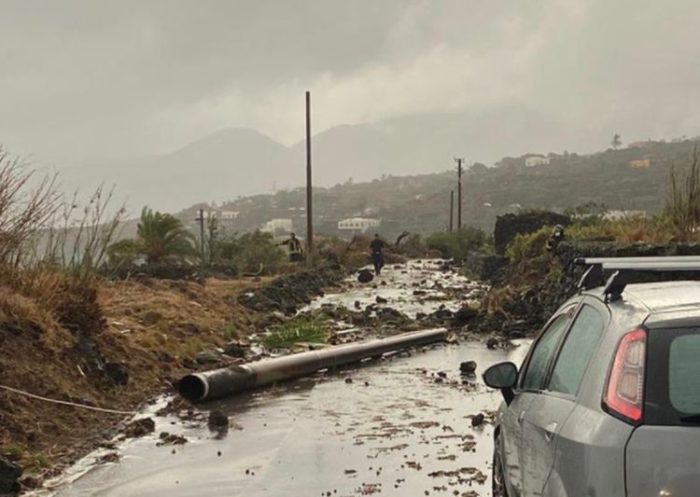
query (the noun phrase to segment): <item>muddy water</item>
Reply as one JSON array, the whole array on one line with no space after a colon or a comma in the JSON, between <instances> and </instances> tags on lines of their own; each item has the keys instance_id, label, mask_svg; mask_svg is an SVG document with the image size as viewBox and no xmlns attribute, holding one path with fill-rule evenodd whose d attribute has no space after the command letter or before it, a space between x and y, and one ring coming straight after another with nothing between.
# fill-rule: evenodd
<instances>
[{"instance_id":1,"label":"muddy water","mask_svg":"<svg viewBox=\"0 0 700 497\"><path fill-rule=\"evenodd\" d=\"M370 362L338 372L327 372L280 386L201 406L191 422L174 417L156 417L156 434L120 446L121 462L95 466L71 483L64 483L54 494L61 497L76 496L132 497L161 495L174 496L349 496L366 495L407 496L438 495L490 495L489 473L492 448L492 426L471 427L471 415L496 409L501 395L485 388L478 378L464 379L459 374L459 363L475 359L481 372L492 363L508 359L519 363L526 347L520 346L510 350L488 350L482 343L471 342L454 345L439 345ZM233 426L224 434L210 431L202 419L208 410L217 408L229 415ZM157 446L158 434L163 431L184 436L188 444Z\"/></svg>"}]
</instances>

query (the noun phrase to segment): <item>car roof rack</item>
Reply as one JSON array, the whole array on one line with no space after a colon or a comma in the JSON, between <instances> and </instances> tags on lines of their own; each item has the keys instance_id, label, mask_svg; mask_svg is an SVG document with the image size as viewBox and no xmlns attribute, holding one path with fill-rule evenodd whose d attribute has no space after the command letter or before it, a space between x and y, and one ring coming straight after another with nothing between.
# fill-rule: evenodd
<instances>
[{"instance_id":1,"label":"car roof rack","mask_svg":"<svg viewBox=\"0 0 700 497\"><path fill-rule=\"evenodd\" d=\"M578 286L579 290L587 290L604 285L604 293L607 301L614 301L620 298L626 286L630 281L635 273L645 273L682 272L687 271L700 272L700 256L656 256L652 257L602 257L580 258L573 261L578 265L589 267L579 282ZM610 274L606 281L605 274Z\"/></svg>"}]
</instances>

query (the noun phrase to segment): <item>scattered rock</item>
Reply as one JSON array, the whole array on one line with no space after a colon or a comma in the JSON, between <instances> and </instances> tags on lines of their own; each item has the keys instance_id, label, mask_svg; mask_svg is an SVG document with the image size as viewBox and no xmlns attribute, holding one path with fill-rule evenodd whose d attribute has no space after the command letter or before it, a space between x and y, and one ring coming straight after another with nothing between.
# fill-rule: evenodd
<instances>
[{"instance_id":1,"label":"scattered rock","mask_svg":"<svg viewBox=\"0 0 700 497\"><path fill-rule=\"evenodd\" d=\"M487 340L486 344L487 348L492 350L498 348L499 346L499 341L496 337L492 337Z\"/></svg>"},{"instance_id":2,"label":"scattered rock","mask_svg":"<svg viewBox=\"0 0 700 497\"><path fill-rule=\"evenodd\" d=\"M350 384L354 382L353 381L352 378L348 378L350 377L346 378L344 379L346 380L344 380L346 384Z\"/></svg>"},{"instance_id":3,"label":"scattered rock","mask_svg":"<svg viewBox=\"0 0 700 497\"><path fill-rule=\"evenodd\" d=\"M110 452L106 454L105 454L100 457L96 458L96 463L98 464L113 463L119 462L120 458L120 455L116 452Z\"/></svg>"},{"instance_id":4,"label":"scattered rock","mask_svg":"<svg viewBox=\"0 0 700 497\"><path fill-rule=\"evenodd\" d=\"M247 347L241 343L237 341L233 341L228 343L224 346L224 354L230 357L240 358L244 358L246 354Z\"/></svg>"},{"instance_id":5,"label":"scattered rock","mask_svg":"<svg viewBox=\"0 0 700 497\"><path fill-rule=\"evenodd\" d=\"M229 426L229 421L228 417L222 411L218 410L214 410L209 412L208 425L209 427L220 428Z\"/></svg>"},{"instance_id":6,"label":"scattered rock","mask_svg":"<svg viewBox=\"0 0 700 497\"><path fill-rule=\"evenodd\" d=\"M354 308L357 309L361 309L361 302L356 300L354 303Z\"/></svg>"},{"instance_id":7,"label":"scattered rock","mask_svg":"<svg viewBox=\"0 0 700 497\"><path fill-rule=\"evenodd\" d=\"M473 374L475 373L477 368L477 364L475 361L471 360L470 361L466 361L461 363L460 366L460 372L463 374Z\"/></svg>"},{"instance_id":8,"label":"scattered rock","mask_svg":"<svg viewBox=\"0 0 700 497\"><path fill-rule=\"evenodd\" d=\"M167 432L162 432L159 436L160 441L156 445L160 446L167 445L183 445L187 443L187 439L183 436L169 433Z\"/></svg>"},{"instance_id":9,"label":"scattered rock","mask_svg":"<svg viewBox=\"0 0 700 497\"><path fill-rule=\"evenodd\" d=\"M18 480L22 474L22 469L16 464L0 456L0 493L10 493L19 491L19 485Z\"/></svg>"},{"instance_id":10,"label":"scattered rock","mask_svg":"<svg viewBox=\"0 0 700 497\"><path fill-rule=\"evenodd\" d=\"M129 375L127 367L124 363L108 362L104 364L104 372L107 377L116 385L120 386L124 386L128 385Z\"/></svg>"},{"instance_id":11,"label":"scattered rock","mask_svg":"<svg viewBox=\"0 0 700 497\"><path fill-rule=\"evenodd\" d=\"M211 364L219 362L222 354L218 350L212 349L208 349L198 352L195 357L195 361L200 364Z\"/></svg>"},{"instance_id":12,"label":"scattered rock","mask_svg":"<svg viewBox=\"0 0 700 497\"><path fill-rule=\"evenodd\" d=\"M42 484L43 478L37 475L28 475L24 477L19 481L22 490L33 490L39 488Z\"/></svg>"},{"instance_id":13,"label":"scattered rock","mask_svg":"<svg viewBox=\"0 0 700 497\"><path fill-rule=\"evenodd\" d=\"M388 300L387 299L380 296L377 296L375 300L377 304L387 304L388 302Z\"/></svg>"},{"instance_id":14,"label":"scattered rock","mask_svg":"<svg viewBox=\"0 0 700 497\"><path fill-rule=\"evenodd\" d=\"M462 326L466 324L473 319L478 316L478 311L475 307L469 306L463 306L453 314L453 322L457 325Z\"/></svg>"},{"instance_id":15,"label":"scattered rock","mask_svg":"<svg viewBox=\"0 0 700 497\"><path fill-rule=\"evenodd\" d=\"M437 374L439 377L444 379L447 378L447 373L442 371L439 371Z\"/></svg>"},{"instance_id":16,"label":"scattered rock","mask_svg":"<svg viewBox=\"0 0 700 497\"><path fill-rule=\"evenodd\" d=\"M124 434L128 438L134 438L141 437L154 432L155 430L155 423L152 418L148 417L149 418L142 418L134 421L126 425Z\"/></svg>"},{"instance_id":17,"label":"scattered rock","mask_svg":"<svg viewBox=\"0 0 700 497\"><path fill-rule=\"evenodd\" d=\"M366 269L364 269L359 271L358 276L358 281L361 283L367 283L371 282L374 278L374 274L370 271Z\"/></svg>"},{"instance_id":18,"label":"scattered rock","mask_svg":"<svg viewBox=\"0 0 700 497\"><path fill-rule=\"evenodd\" d=\"M473 427L477 427L483 425L485 418L484 414L480 413L477 414L472 416L471 421L472 428Z\"/></svg>"}]
</instances>

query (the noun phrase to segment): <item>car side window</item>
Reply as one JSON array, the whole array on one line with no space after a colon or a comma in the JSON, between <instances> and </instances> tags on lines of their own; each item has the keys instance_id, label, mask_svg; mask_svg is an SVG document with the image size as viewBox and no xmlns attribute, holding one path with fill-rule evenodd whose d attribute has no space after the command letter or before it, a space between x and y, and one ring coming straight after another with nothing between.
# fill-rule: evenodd
<instances>
[{"instance_id":1,"label":"car side window","mask_svg":"<svg viewBox=\"0 0 700 497\"><path fill-rule=\"evenodd\" d=\"M602 315L597 310L590 306L584 305L578 314L567 336L559 354L550 379L548 390L572 395L576 395L589 362L595 351L600 338L604 331L605 321Z\"/></svg>"},{"instance_id":2,"label":"car side window","mask_svg":"<svg viewBox=\"0 0 700 497\"><path fill-rule=\"evenodd\" d=\"M521 386L522 390L538 390L542 388L550 361L557 348L559 342L570 321L568 313L559 316L554 320L543 334L536 344L531 355Z\"/></svg>"}]
</instances>

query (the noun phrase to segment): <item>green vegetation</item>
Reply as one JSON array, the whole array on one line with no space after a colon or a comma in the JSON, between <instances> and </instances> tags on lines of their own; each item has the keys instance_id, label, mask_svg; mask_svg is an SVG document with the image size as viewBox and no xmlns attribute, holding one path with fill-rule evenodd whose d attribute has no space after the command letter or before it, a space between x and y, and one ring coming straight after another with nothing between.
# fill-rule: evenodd
<instances>
[{"instance_id":1,"label":"green vegetation","mask_svg":"<svg viewBox=\"0 0 700 497\"><path fill-rule=\"evenodd\" d=\"M144 207L137 230L136 244L139 253L145 256L148 263L158 263L171 256L182 257L195 255L195 239L192 233L186 229L181 221L170 214L166 214Z\"/></svg>"},{"instance_id":2,"label":"green vegetation","mask_svg":"<svg viewBox=\"0 0 700 497\"><path fill-rule=\"evenodd\" d=\"M263 339L263 344L270 349L279 349L290 348L296 343L326 343L325 322L318 318L300 317L278 326L272 329Z\"/></svg>"},{"instance_id":3,"label":"green vegetation","mask_svg":"<svg viewBox=\"0 0 700 497\"><path fill-rule=\"evenodd\" d=\"M286 255L275 242L271 234L257 231L251 233L237 234L230 235L217 240L213 247L213 259L216 264L222 264L230 266L237 272L242 273L263 274L267 275L277 273L285 261Z\"/></svg>"},{"instance_id":4,"label":"green vegetation","mask_svg":"<svg viewBox=\"0 0 700 497\"><path fill-rule=\"evenodd\" d=\"M697 147L693 152L692 159L687 167L678 170L675 165L671 167L670 176L670 187L665 212L670 222L675 228L680 239L685 240L693 237L700 223L700 174Z\"/></svg>"},{"instance_id":5,"label":"green vegetation","mask_svg":"<svg viewBox=\"0 0 700 497\"><path fill-rule=\"evenodd\" d=\"M477 228L467 227L453 232L448 232L434 233L426 238L425 243L428 249L434 250L440 253L441 257L461 261L465 260L469 253L473 251L490 251L490 241L484 231Z\"/></svg>"}]
</instances>

